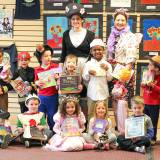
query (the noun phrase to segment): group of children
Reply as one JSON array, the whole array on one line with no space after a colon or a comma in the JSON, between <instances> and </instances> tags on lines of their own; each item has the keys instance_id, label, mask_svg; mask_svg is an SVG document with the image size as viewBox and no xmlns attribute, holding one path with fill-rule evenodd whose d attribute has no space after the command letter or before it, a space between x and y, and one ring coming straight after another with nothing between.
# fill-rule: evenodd
<instances>
[{"instance_id":1,"label":"group of children","mask_svg":"<svg viewBox=\"0 0 160 160\"><path fill-rule=\"evenodd\" d=\"M117 135L114 130L108 114L108 103L109 91L107 82L113 80L112 68L111 64L105 60L105 45L101 39L94 39L90 45L90 49L91 59L86 62L83 69L79 69L77 65L77 57L71 54L67 55L62 71L58 71L48 77L47 82L46 81L45 73L42 79L40 74L60 67L58 64L52 62L53 51L52 48L47 45L37 47L35 54L40 64L40 66L34 69L28 66L31 57L28 52L23 52L19 53L18 58L20 67L16 73L12 75L12 80L21 77L23 81L28 83L27 88L28 92L24 97L19 97L19 101L21 108L21 113L17 117L17 123L18 131L22 137L22 141L26 141L26 146L28 146L26 139L32 138L31 128L36 127L39 131L43 131L44 139L45 141L49 140L44 148L54 151L70 151L88 149L106 149L119 147L120 149L135 151L145 153L145 147L149 147L154 134L154 140L156 140L156 127L157 123L154 123L154 132L152 127L153 120L151 115L151 119L147 116L151 114L149 110L152 108L157 109L150 105L153 105L159 106L158 100L156 100L159 95L160 79L160 61L159 56L155 56L150 60L149 67L155 74L155 79L151 82L141 85L144 89L144 102L142 97L133 97L132 102L133 116L144 116L145 120L145 136L132 139L126 139L124 135L125 125L125 120L128 116L128 97L131 98L130 94L127 98L128 89L133 87L133 82L134 72L132 68L132 60L128 60L125 66L116 75L116 81L113 88L112 93L113 104L115 105L116 119L119 134ZM70 75L78 75L78 89L69 93L64 92L60 90L60 79L61 75L69 76ZM87 87L87 97L88 115L85 117L79 104L78 99L83 89L84 83ZM8 85L12 88L9 81L6 82L0 78L2 94L6 93L3 89ZM3 137L0 141L2 149L9 143L5 142L10 138L5 138L8 133L5 133ZM152 94L157 96L154 100L154 104L151 101L152 97L147 93L147 89L151 90ZM56 81L56 85L45 86L53 79ZM45 117L46 115L49 128L47 130ZM145 111L146 115L143 113L144 105L145 103ZM88 121L88 127L85 126L86 120ZM158 114L156 118L156 122L158 122ZM4 113L4 111L1 111L0 116ZM3 58L3 53L1 50L0 52ZM51 130L55 134L52 136ZM0 119L4 119L3 115ZM39 96L36 96L36 91ZM150 100L150 103L145 102Z\"/></svg>"}]
</instances>

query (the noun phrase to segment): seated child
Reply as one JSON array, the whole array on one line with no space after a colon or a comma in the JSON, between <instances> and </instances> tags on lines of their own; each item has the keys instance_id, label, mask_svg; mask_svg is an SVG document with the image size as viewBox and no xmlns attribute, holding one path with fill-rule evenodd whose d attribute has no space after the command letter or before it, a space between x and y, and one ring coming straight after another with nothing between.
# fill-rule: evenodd
<instances>
[{"instance_id":1,"label":"seated child","mask_svg":"<svg viewBox=\"0 0 160 160\"><path fill-rule=\"evenodd\" d=\"M89 127L88 134L84 133L83 135L87 143L91 144L95 144L95 148L97 147L99 149L106 149L108 150L110 145L113 146L115 145L116 148L116 136L112 131L112 124L111 120L108 116L107 109L106 110L106 105L105 101L97 101L95 105L94 114L94 116L90 119L89 123Z\"/></svg>"},{"instance_id":2,"label":"seated child","mask_svg":"<svg viewBox=\"0 0 160 160\"><path fill-rule=\"evenodd\" d=\"M82 133L85 129L84 122L85 124L85 119L84 114L80 111L80 107L78 102L76 98L75 97L69 98L69 97L65 99L64 100L61 105L60 112L57 112L54 116L53 118L55 122L53 129L55 133L55 134L49 141L49 145L48 143L45 147L45 149L48 149L52 151L70 151L83 150L83 146L85 142L84 137L83 139Z\"/></svg>"},{"instance_id":3,"label":"seated child","mask_svg":"<svg viewBox=\"0 0 160 160\"><path fill-rule=\"evenodd\" d=\"M6 124L6 120L10 117L10 113L8 112L7 112L0 110L0 148L4 149L8 147L9 143L11 140L11 133L12 135L11 131L11 127Z\"/></svg>"},{"instance_id":4,"label":"seated child","mask_svg":"<svg viewBox=\"0 0 160 160\"><path fill-rule=\"evenodd\" d=\"M134 96L132 100L132 105L133 115L128 118L139 117L143 116L144 118L145 135L141 137L138 137L129 139L125 138L125 135L119 135L117 139L117 143L119 144L120 149L130 151L135 151L141 153L145 153L145 148L150 146L151 142L150 142L154 134L153 126L151 120L147 115L143 113L144 107L144 102L142 98L143 97L138 96Z\"/></svg>"},{"instance_id":5,"label":"seated child","mask_svg":"<svg viewBox=\"0 0 160 160\"><path fill-rule=\"evenodd\" d=\"M30 94L26 99L25 103L27 108L28 108L28 111L24 113L18 114L18 118L17 125L19 134L20 133L22 133L22 143L24 140L26 147L28 147L30 146L29 142L34 143L33 141L36 140L41 140L46 141L52 136L52 132L48 129L47 130L46 124L46 120L44 115L42 112L38 112L38 108L40 104L40 100L37 95L33 94L33 95ZM31 132L37 131L37 135Z\"/></svg>"}]
</instances>

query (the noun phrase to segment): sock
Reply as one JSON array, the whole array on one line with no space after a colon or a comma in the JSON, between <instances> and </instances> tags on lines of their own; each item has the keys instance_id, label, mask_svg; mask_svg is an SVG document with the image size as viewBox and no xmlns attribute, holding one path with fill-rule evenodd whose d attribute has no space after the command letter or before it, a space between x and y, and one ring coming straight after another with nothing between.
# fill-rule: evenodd
<instances>
[{"instance_id":1,"label":"sock","mask_svg":"<svg viewBox=\"0 0 160 160\"><path fill-rule=\"evenodd\" d=\"M95 149L96 148L96 144L89 143L85 143L83 146L83 148L87 150L88 149Z\"/></svg>"},{"instance_id":2,"label":"sock","mask_svg":"<svg viewBox=\"0 0 160 160\"><path fill-rule=\"evenodd\" d=\"M109 150L109 144L107 142L105 145L105 150Z\"/></svg>"}]
</instances>

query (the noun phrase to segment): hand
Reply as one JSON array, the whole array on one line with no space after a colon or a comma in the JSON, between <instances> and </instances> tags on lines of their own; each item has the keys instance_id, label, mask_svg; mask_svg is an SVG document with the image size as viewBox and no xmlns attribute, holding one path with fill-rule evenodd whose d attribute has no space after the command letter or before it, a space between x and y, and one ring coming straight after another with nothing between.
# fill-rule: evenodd
<instances>
[{"instance_id":1,"label":"hand","mask_svg":"<svg viewBox=\"0 0 160 160\"><path fill-rule=\"evenodd\" d=\"M96 75L96 71L94 70L90 70L89 73L90 75L95 76Z\"/></svg>"},{"instance_id":2,"label":"hand","mask_svg":"<svg viewBox=\"0 0 160 160\"><path fill-rule=\"evenodd\" d=\"M27 86L26 88L29 92L30 90L31 92L32 88L31 86Z\"/></svg>"},{"instance_id":3,"label":"hand","mask_svg":"<svg viewBox=\"0 0 160 160\"><path fill-rule=\"evenodd\" d=\"M41 132L44 128L44 126L40 125L38 125L37 127Z\"/></svg>"},{"instance_id":4,"label":"hand","mask_svg":"<svg viewBox=\"0 0 160 160\"><path fill-rule=\"evenodd\" d=\"M24 131L24 129L22 128L18 128L18 133L23 133Z\"/></svg>"},{"instance_id":5,"label":"hand","mask_svg":"<svg viewBox=\"0 0 160 160\"><path fill-rule=\"evenodd\" d=\"M58 80L60 76L58 75L60 74L54 74L54 78L57 80Z\"/></svg>"},{"instance_id":6,"label":"hand","mask_svg":"<svg viewBox=\"0 0 160 160\"><path fill-rule=\"evenodd\" d=\"M40 80L38 81L36 81L35 84L39 87L41 88L42 87L46 84L44 81Z\"/></svg>"},{"instance_id":7,"label":"hand","mask_svg":"<svg viewBox=\"0 0 160 160\"><path fill-rule=\"evenodd\" d=\"M3 95L3 90L1 86L0 89L0 95Z\"/></svg>"},{"instance_id":8,"label":"hand","mask_svg":"<svg viewBox=\"0 0 160 160\"><path fill-rule=\"evenodd\" d=\"M105 70L107 71L108 69L108 65L103 63L99 65L101 66L100 67Z\"/></svg>"},{"instance_id":9,"label":"hand","mask_svg":"<svg viewBox=\"0 0 160 160\"><path fill-rule=\"evenodd\" d=\"M83 87L80 83L78 86L79 91L81 92L83 88Z\"/></svg>"}]
</instances>

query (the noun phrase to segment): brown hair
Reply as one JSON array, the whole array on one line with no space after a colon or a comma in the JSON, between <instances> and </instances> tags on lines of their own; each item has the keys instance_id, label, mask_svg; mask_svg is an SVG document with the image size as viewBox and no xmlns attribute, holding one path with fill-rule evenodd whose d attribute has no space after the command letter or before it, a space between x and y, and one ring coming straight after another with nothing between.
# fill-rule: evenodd
<instances>
[{"instance_id":1,"label":"brown hair","mask_svg":"<svg viewBox=\"0 0 160 160\"><path fill-rule=\"evenodd\" d=\"M120 9L116 9L114 15L113 16L114 22L116 18L118 15L123 15L125 17L126 21L128 21L129 15L127 12L128 12L128 9L122 8L118 8Z\"/></svg>"},{"instance_id":2,"label":"brown hair","mask_svg":"<svg viewBox=\"0 0 160 160\"><path fill-rule=\"evenodd\" d=\"M67 114L66 109L66 105L69 103L74 103L75 107L75 111L74 114L78 115L80 111L80 107L77 99L76 101L74 98L67 98L63 100L61 105L60 108L60 113L62 116L66 116Z\"/></svg>"},{"instance_id":3,"label":"brown hair","mask_svg":"<svg viewBox=\"0 0 160 160\"><path fill-rule=\"evenodd\" d=\"M3 56L3 51L1 47L0 50L0 54L1 52Z\"/></svg>"},{"instance_id":4,"label":"brown hair","mask_svg":"<svg viewBox=\"0 0 160 160\"><path fill-rule=\"evenodd\" d=\"M152 59L152 58L149 59L150 61L154 66L155 67L159 69L160 71L160 64L157 62L153 60Z\"/></svg>"},{"instance_id":5,"label":"brown hair","mask_svg":"<svg viewBox=\"0 0 160 160\"><path fill-rule=\"evenodd\" d=\"M140 96L134 96L131 100L132 107L134 104L139 104L144 105L144 99Z\"/></svg>"}]
</instances>

